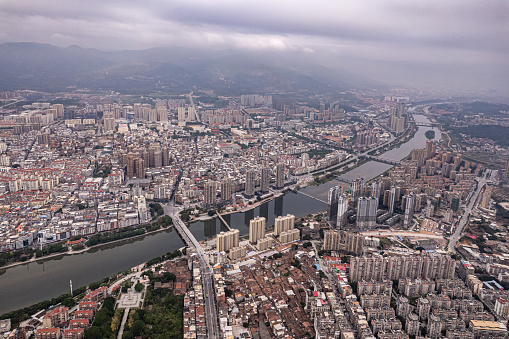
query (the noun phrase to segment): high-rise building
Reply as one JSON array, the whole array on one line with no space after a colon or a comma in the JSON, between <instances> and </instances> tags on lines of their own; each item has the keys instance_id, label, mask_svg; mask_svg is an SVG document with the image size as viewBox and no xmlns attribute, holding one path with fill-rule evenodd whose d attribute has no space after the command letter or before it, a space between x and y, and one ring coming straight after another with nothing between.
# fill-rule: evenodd
<instances>
[{"instance_id":1,"label":"high-rise building","mask_svg":"<svg viewBox=\"0 0 509 339\"><path fill-rule=\"evenodd\" d=\"M280 216L275 219L274 234L279 235L283 232L288 231L294 229L295 221L295 216L290 214L285 215L287 216Z\"/></svg>"},{"instance_id":2,"label":"high-rise building","mask_svg":"<svg viewBox=\"0 0 509 339\"><path fill-rule=\"evenodd\" d=\"M430 314L427 325L427 337L432 338L439 338L441 335L442 327L442 323L441 318L433 314Z\"/></svg>"},{"instance_id":3,"label":"high-rise building","mask_svg":"<svg viewBox=\"0 0 509 339\"><path fill-rule=\"evenodd\" d=\"M452 198L451 201L451 207L452 211L457 212L459 210L460 200L460 196L455 194Z\"/></svg>"},{"instance_id":4,"label":"high-rise building","mask_svg":"<svg viewBox=\"0 0 509 339\"><path fill-rule=\"evenodd\" d=\"M271 174L270 173L270 168L266 166L263 166L261 170L261 176L260 191L264 193L266 193L269 191L270 179Z\"/></svg>"},{"instance_id":5,"label":"high-rise building","mask_svg":"<svg viewBox=\"0 0 509 339\"><path fill-rule=\"evenodd\" d=\"M140 158L136 158L135 161L136 177L139 178L145 178L145 162L144 160Z\"/></svg>"},{"instance_id":6,"label":"high-rise building","mask_svg":"<svg viewBox=\"0 0 509 339\"><path fill-rule=\"evenodd\" d=\"M247 252L247 248L244 246L238 246L240 247L235 247L231 249L230 250L229 256L231 260L236 260L241 258L245 256Z\"/></svg>"},{"instance_id":7,"label":"high-rise building","mask_svg":"<svg viewBox=\"0 0 509 339\"><path fill-rule=\"evenodd\" d=\"M361 178L354 179L351 186L351 200L355 202L357 201L357 198L364 195L365 185L365 183L364 178L360 177Z\"/></svg>"},{"instance_id":8,"label":"high-rise building","mask_svg":"<svg viewBox=\"0 0 509 339\"><path fill-rule=\"evenodd\" d=\"M337 205L337 209L336 216L337 214L336 228L340 229L344 228L347 224L348 205L349 201L348 195L347 193L343 193L338 199Z\"/></svg>"},{"instance_id":9,"label":"high-rise building","mask_svg":"<svg viewBox=\"0 0 509 339\"><path fill-rule=\"evenodd\" d=\"M257 217L257 218L250 220L249 233L249 241L252 243L257 243L259 239L261 239L265 237L265 233L266 219L263 217Z\"/></svg>"},{"instance_id":10,"label":"high-rise building","mask_svg":"<svg viewBox=\"0 0 509 339\"><path fill-rule=\"evenodd\" d=\"M264 237L266 238L259 239L257 242L256 249L257 247L258 251L263 251L267 249L271 248L272 244L272 238L270 237Z\"/></svg>"},{"instance_id":11,"label":"high-rise building","mask_svg":"<svg viewBox=\"0 0 509 339\"><path fill-rule=\"evenodd\" d=\"M402 278L447 279L454 277L456 263L454 259L447 255L433 254L427 253L421 255L407 256L395 257L397 256L385 257L375 255L368 257L352 257L350 261L350 281L354 282L362 280L367 280L372 279L378 281L385 279L392 280L398 280Z\"/></svg>"},{"instance_id":12,"label":"high-rise building","mask_svg":"<svg viewBox=\"0 0 509 339\"><path fill-rule=\"evenodd\" d=\"M331 225L335 225L337 220L338 204L339 195L342 193L342 186L337 186L330 188L328 194L328 198L327 217Z\"/></svg>"},{"instance_id":13,"label":"high-rise building","mask_svg":"<svg viewBox=\"0 0 509 339\"><path fill-rule=\"evenodd\" d=\"M408 313L406 317L405 332L409 335L415 336L418 335L419 331L419 316L414 313Z\"/></svg>"},{"instance_id":14,"label":"high-rise building","mask_svg":"<svg viewBox=\"0 0 509 339\"><path fill-rule=\"evenodd\" d=\"M253 196L255 192L256 176L256 174L254 170L253 169L249 169L246 173L245 192L246 196Z\"/></svg>"},{"instance_id":15,"label":"high-rise building","mask_svg":"<svg viewBox=\"0 0 509 339\"><path fill-rule=\"evenodd\" d=\"M431 310L431 301L428 299L424 297L420 297L418 300L417 307L417 313L420 319L425 320L428 318Z\"/></svg>"},{"instance_id":16,"label":"high-rise building","mask_svg":"<svg viewBox=\"0 0 509 339\"><path fill-rule=\"evenodd\" d=\"M276 188L280 189L284 187L285 173L285 165L282 163L278 163L276 167Z\"/></svg>"},{"instance_id":17,"label":"high-rise building","mask_svg":"<svg viewBox=\"0 0 509 339\"><path fill-rule=\"evenodd\" d=\"M460 167L461 161L461 155L456 155L453 159L453 161L455 169L458 169L459 165Z\"/></svg>"},{"instance_id":18,"label":"high-rise building","mask_svg":"<svg viewBox=\"0 0 509 339\"><path fill-rule=\"evenodd\" d=\"M371 196L375 198L379 198L381 193L381 182L377 180L376 180L371 183Z\"/></svg>"},{"instance_id":19,"label":"high-rise building","mask_svg":"<svg viewBox=\"0 0 509 339\"><path fill-rule=\"evenodd\" d=\"M153 155L154 159L153 167L158 168L162 167L162 152L160 147L155 148Z\"/></svg>"},{"instance_id":20,"label":"high-rise building","mask_svg":"<svg viewBox=\"0 0 509 339\"><path fill-rule=\"evenodd\" d=\"M397 298L396 303L396 307L397 315L404 318L410 313L411 309L408 298L402 295L401 295Z\"/></svg>"},{"instance_id":21,"label":"high-rise building","mask_svg":"<svg viewBox=\"0 0 509 339\"><path fill-rule=\"evenodd\" d=\"M356 224L358 230L364 230L374 228L376 225L376 220L378 204L378 198L368 197L359 197L357 204L357 213Z\"/></svg>"},{"instance_id":22,"label":"high-rise building","mask_svg":"<svg viewBox=\"0 0 509 339\"><path fill-rule=\"evenodd\" d=\"M43 145L49 145L51 142L51 137L49 133L42 133L37 135L37 140L38 144ZM3 165L1 166L9 166L8 164L6 165L1 164Z\"/></svg>"},{"instance_id":23,"label":"high-rise building","mask_svg":"<svg viewBox=\"0 0 509 339\"><path fill-rule=\"evenodd\" d=\"M53 103L52 108L55 109L57 114L56 114L55 118L63 118L64 116L64 108L63 104L54 104Z\"/></svg>"},{"instance_id":24,"label":"high-rise building","mask_svg":"<svg viewBox=\"0 0 509 339\"><path fill-rule=\"evenodd\" d=\"M391 187L389 201L389 214L392 216L394 212L395 205L396 199L396 187L392 186L394 187Z\"/></svg>"},{"instance_id":25,"label":"high-rise building","mask_svg":"<svg viewBox=\"0 0 509 339\"><path fill-rule=\"evenodd\" d=\"M279 236L279 241L283 244L299 240L300 238L300 230L298 229L292 229L292 230L281 232L281 234Z\"/></svg>"},{"instance_id":26,"label":"high-rise building","mask_svg":"<svg viewBox=\"0 0 509 339\"><path fill-rule=\"evenodd\" d=\"M482 196L480 207L483 208L488 208L492 193L492 186L486 186L485 190Z\"/></svg>"},{"instance_id":27,"label":"high-rise building","mask_svg":"<svg viewBox=\"0 0 509 339\"><path fill-rule=\"evenodd\" d=\"M412 161L414 161L416 162L418 167L420 167L424 166L426 158L426 150L424 149L413 149L412 152Z\"/></svg>"},{"instance_id":28,"label":"high-rise building","mask_svg":"<svg viewBox=\"0 0 509 339\"><path fill-rule=\"evenodd\" d=\"M164 106L156 106L157 115L158 121L164 122L168 121L168 111L166 107Z\"/></svg>"},{"instance_id":29,"label":"high-rise building","mask_svg":"<svg viewBox=\"0 0 509 339\"><path fill-rule=\"evenodd\" d=\"M142 104L140 103L134 103L134 118L137 119L141 119L142 115Z\"/></svg>"},{"instance_id":30,"label":"high-rise building","mask_svg":"<svg viewBox=\"0 0 509 339\"><path fill-rule=\"evenodd\" d=\"M433 140L428 140L426 141L425 150L425 155L426 159L429 159L433 157L435 153L435 146L433 142Z\"/></svg>"},{"instance_id":31,"label":"high-rise building","mask_svg":"<svg viewBox=\"0 0 509 339\"><path fill-rule=\"evenodd\" d=\"M412 226L415 202L415 194L414 192L410 192L406 197L404 220L403 226L408 229L408 228Z\"/></svg>"},{"instance_id":32,"label":"high-rise building","mask_svg":"<svg viewBox=\"0 0 509 339\"><path fill-rule=\"evenodd\" d=\"M170 164L170 156L168 148L165 145L162 149L162 166L169 166Z\"/></svg>"},{"instance_id":33,"label":"high-rise building","mask_svg":"<svg viewBox=\"0 0 509 339\"><path fill-rule=\"evenodd\" d=\"M104 132L113 131L115 130L115 120L114 113L110 111L106 112L104 112L103 121L104 119Z\"/></svg>"},{"instance_id":34,"label":"high-rise building","mask_svg":"<svg viewBox=\"0 0 509 339\"><path fill-rule=\"evenodd\" d=\"M151 122L155 122L157 121L158 113L156 109L150 109L149 112L148 117L148 121Z\"/></svg>"},{"instance_id":35,"label":"high-rise building","mask_svg":"<svg viewBox=\"0 0 509 339\"><path fill-rule=\"evenodd\" d=\"M227 177L221 182L221 192L220 197L222 202L225 203L231 202L232 198L233 189L232 188L232 183L231 178Z\"/></svg>"},{"instance_id":36,"label":"high-rise building","mask_svg":"<svg viewBox=\"0 0 509 339\"><path fill-rule=\"evenodd\" d=\"M221 232L221 233L217 235L216 239L217 247L218 252L225 252L230 250L231 249L239 246L239 230L237 229L233 229L233 230L226 232Z\"/></svg>"},{"instance_id":37,"label":"high-rise building","mask_svg":"<svg viewBox=\"0 0 509 339\"><path fill-rule=\"evenodd\" d=\"M187 117L186 112L186 108L184 107L179 107L177 108L178 116L178 121L181 122L185 122Z\"/></svg>"},{"instance_id":38,"label":"high-rise building","mask_svg":"<svg viewBox=\"0 0 509 339\"><path fill-rule=\"evenodd\" d=\"M504 175L507 180L509 177L509 158L506 162Z\"/></svg>"},{"instance_id":39,"label":"high-rise building","mask_svg":"<svg viewBox=\"0 0 509 339\"><path fill-rule=\"evenodd\" d=\"M391 107L390 113L389 124L391 129L396 132L403 132L406 126L407 115L407 111L406 107L402 104L400 104L396 107Z\"/></svg>"},{"instance_id":40,"label":"high-rise building","mask_svg":"<svg viewBox=\"0 0 509 339\"><path fill-rule=\"evenodd\" d=\"M194 107L193 106L189 106L187 112L188 110L188 113L186 121L196 121L197 119L196 111Z\"/></svg>"},{"instance_id":41,"label":"high-rise building","mask_svg":"<svg viewBox=\"0 0 509 339\"><path fill-rule=\"evenodd\" d=\"M433 204L432 206L431 200L428 200L427 202L426 213L426 217L429 218L430 218L434 216L435 209Z\"/></svg>"},{"instance_id":42,"label":"high-rise building","mask_svg":"<svg viewBox=\"0 0 509 339\"><path fill-rule=\"evenodd\" d=\"M209 208L215 206L217 191L217 183L211 180L204 184L204 206L205 208Z\"/></svg>"},{"instance_id":43,"label":"high-rise building","mask_svg":"<svg viewBox=\"0 0 509 339\"><path fill-rule=\"evenodd\" d=\"M166 189L164 185L159 185L154 187L154 199L166 199L167 197L166 193Z\"/></svg>"},{"instance_id":44,"label":"high-rise building","mask_svg":"<svg viewBox=\"0 0 509 339\"><path fill-rule=\"evenodd\" d=\"M135 175L135 159L132 155L128 155L126 161L126 174L128 178L133 178Z\"/></svg>"},{"instance_id":45,"label":"high-rise building","mask_svg":"<svg viewBox=\"0 0 509 339\"><path fill-rule=\"evenodd\" d=\"M324 232L324 250L343 251L354 254L359 255L363 254L364 244L364 236L361 234L355 233L339 230L328 230Z\"/></svg>"}]
</instances>

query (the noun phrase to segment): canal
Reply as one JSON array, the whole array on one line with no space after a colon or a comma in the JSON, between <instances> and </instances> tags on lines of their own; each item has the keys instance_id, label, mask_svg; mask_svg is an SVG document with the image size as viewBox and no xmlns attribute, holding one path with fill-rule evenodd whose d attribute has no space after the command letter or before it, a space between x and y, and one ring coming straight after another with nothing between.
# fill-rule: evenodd
<instances>
[{"instance_id":1,"label":"canal","mask_svg":"<svg viewBox=\"0 0 509 339\"><path fill-rule=\"evenodd\" d=\"M135 266L148 260L185 246L175 231L170 230L112 245L98 248L77 255L65 255L45 261L21 265L0 271L0 314L31 305L37 302L58 296L69 291L69 280L73 281L74 288L80 287ZM272 226L276 216L290 214L300 217L325 210L328 190L335 185L347 185L337 179L318 186L309 186L302 189L297 193L291 192L270 201L249 211L224 216L231 227L239 229L241 235L248 233L249 220L257 216L264 216L267 220L267 226ZM382 157L397 160L404 158L415 148L423 148L426 140L424 133L431 128L420 126L414 137L406 143L383 154ZM341 176L340 179L351 181L360 175L369 180L383 173L393 166L377 162L371 161ZM209 220L192 223L189 227L198 241L210 238L221 231L226 229L216 217ZM413 115L416 122L429 122L425 116ZM437 141L441 132L435 128Z\"/></svg>"}]
</instances>

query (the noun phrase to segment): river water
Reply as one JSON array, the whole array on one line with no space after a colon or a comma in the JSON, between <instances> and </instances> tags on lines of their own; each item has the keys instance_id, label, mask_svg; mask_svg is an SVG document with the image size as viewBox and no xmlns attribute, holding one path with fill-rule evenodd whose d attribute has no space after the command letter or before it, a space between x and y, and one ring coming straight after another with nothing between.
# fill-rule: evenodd
<instances>
[{"instance_id":1,"label":"river water","mask_svg":"<svg viewBox=\"0 0 509 339\"><path fill-rule=\"evenodd\" d=\"M58 296L69 291L69 280L73 281L74 288L86 285L138 265L148 260L185 246L175 231L170 230L112 245L108 245L75 255L65 255L42 262L34 262L0 271L0 314L31 305L37 302ZM224 217L231 227L239 229L241 235L248 233L249 220L257 216L264 216L267 220L267 226L272 226L276 216L291 214L300 217L326 209L328 189L336 185L348 185L340 180L334 180L318 186L309 186L296 193L292 192L272 200L247 212L228 215ZM405 157L415 148L423 148L426 140L424 133L431 128L421 126L412 139L399 147L384 153L382 157L395 160L399 160ZM221 231L227 230L217 218L193 223L189 227L197 240L209 239ZM361 175L367 180L374 178L393 166L371 161L345 174L339 178L350 181ZM425 116L413 115L416 122L429 122ZM440 131L434 128L436 140L440 135Z\"/></svg>"}]
</instances>

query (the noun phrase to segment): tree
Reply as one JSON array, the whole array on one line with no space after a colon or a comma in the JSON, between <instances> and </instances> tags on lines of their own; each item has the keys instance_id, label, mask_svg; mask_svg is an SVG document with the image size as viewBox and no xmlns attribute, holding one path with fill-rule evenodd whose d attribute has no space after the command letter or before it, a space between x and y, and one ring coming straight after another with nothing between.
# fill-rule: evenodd
<instances>
[{"instance_id":1,"label":"tree","mask_svg":"<svg viewBox=\"0 0 509 339\"><path fill-rule=\"evenodd\" d=\"M136 293L137 292L139 292L143 291L144 287L144 285L143 284L138 282L135 286Z\"/></svg>"},{"instance_id":2,"label":"tree","mask_svg":"<svg viewBox=\"0 0 509 339\"><path fill-rule=\"evenodd\" d=\"M244 328L248 328L249 327L249 323L248 322L244 322L243 325Z\"/></svg>"},{"instance_id":3,"label":"tree","mask_svg":"<svg viewBox=\"0 0 509 339\"><path fill-rule=\"evenodd\" d=\"M136 320L133 324L131 328L131 330L134 336L138 336L142 335L145 327L145 325L142 320Z\"/></svg>"},{"instance_id":4,"label":"tree","mask_svg":"<svg viewBox=\"0 0 509 339\"><path fill-rule=\"evenodd\" d=\"M100 339L103 337L100 328L96 326L93 326L91 327L85 331L84 335L84 339Z\"/></svg>"},{"instance_id":5,"label":"tree","mask_svg":"<svg viewBox=\"0 0 509 339\"><path fill-rule=\"evenodd\" d=\"M97 313L94 319L93 325L96 326L101 326L105 324L109 321L109 318L107 310L103 307Z\"/></svg>"},{"instance_id":6,"label":"tree","mask_svg":"<svg viewBox=\"0 0 509 339\"><path fill-rule=\"evenodd\" d=\"M75 305L75 302L73 298L69 296L65 299L64 300L62 303L62 305L66 306L66 307L70 308Z\"/></svg>"},{"instance_id":7,"label":"tree","mask_svg":"<svg viewBox=\"0 0 509 339\"><path fill-rule=\"evenodd\" d=\"M89 284L89 289L91 290L95 290L100 287L100 282L94 282Z\"/></svg>"},{"instance_id":8,"label":"tree","mask_svg":"<svg viewBox=\"0 0 509 339\"><path fill-rule=\"evenodd\" d=\"M190 217L188 213L182 213L181 215L181 219L186 222L190 220Z\"/></svg>"}]
</instances>

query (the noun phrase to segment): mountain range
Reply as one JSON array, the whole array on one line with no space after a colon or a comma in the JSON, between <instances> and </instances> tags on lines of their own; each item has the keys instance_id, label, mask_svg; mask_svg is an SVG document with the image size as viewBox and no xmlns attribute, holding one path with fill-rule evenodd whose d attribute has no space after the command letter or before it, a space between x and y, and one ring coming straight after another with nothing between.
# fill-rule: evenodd
<instances>
[{"instance_id":1,"label":"mountain range","mask_svg":"<svg viewBox=\"0 0 509 339\"><path fill-rule=\"evenodd\" d=\"M115 91L126 94L145 94L157 92L172 93L180 93L192 90L212 90L218 94L231 95L246 93L330 93L344 90L380 87L384 84L348 72L340 67L334 68L322 66L313 59L313 55L306 55L302 53L280 52L270 53L229 50L214 51L197 48L165 47L142 50L102 51L95 49L86 49L76 46L62 48L46 44L32 43L5 43L0 45L0 90L12 90L27 89L51 92L67 91L70 87L94 90Z\"/></svg>"}]
</instances>

